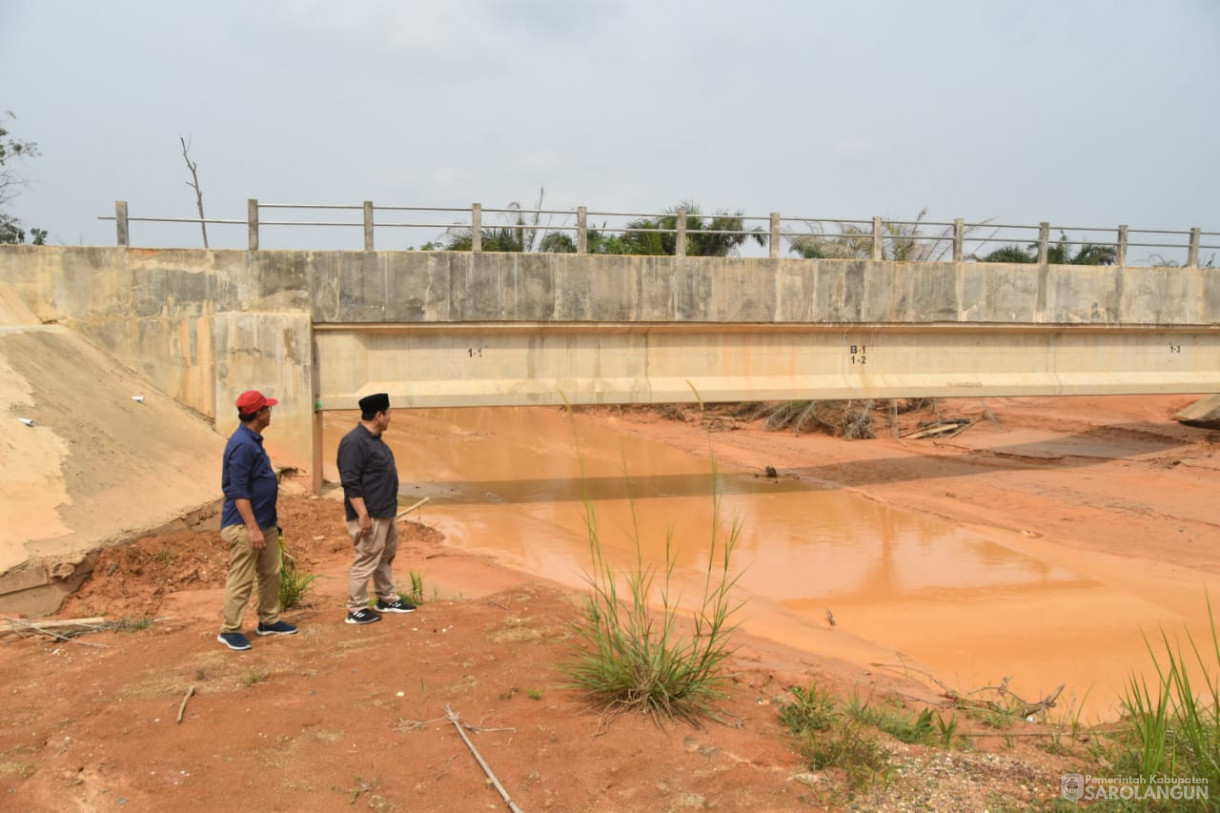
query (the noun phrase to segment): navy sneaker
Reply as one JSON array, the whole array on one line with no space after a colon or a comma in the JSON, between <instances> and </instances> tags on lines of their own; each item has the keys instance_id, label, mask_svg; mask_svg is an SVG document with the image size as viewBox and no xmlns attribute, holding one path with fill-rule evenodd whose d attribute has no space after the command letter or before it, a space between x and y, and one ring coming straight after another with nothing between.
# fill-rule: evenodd
<instances>
[{"instance_id":1,"label":"navy sneaker","mask_svg":"<svg viewBox=\"0 0 1220 813\"><path fill-rule=\"evenodd\" d=\"M377 622L381 620L380 615L368 609L362 609L358 611L348 613L346 619L346 624L361 625Z\"/></svg>"},{"instance_id":2,"label":"navy sneaker","mask_svg":"<svg viewBox=\"0 0 1220 813\"><path fill-rule=\"evenodd\" d=\"M282 635L292 635L298 633L298 628L294 625L285 622L278 619L275 623L269 624L259 623L256 631L259 636L264 636L277 634Z\"/></svg>"},{"instance_id":3,"label":"navy sneaker","mask_svg":"<svg viewBox=\"0 0 1220 813\"><path fill-rule=\"evenodd\" d=\"M389 602L387 602L379 598L376 604L376 610L381 613L409 613L416 611L416 606L399 599Z\"/></svg>"},{"instance_id":4,"label":"navy sneaker","mask_svg":"<svg viewBox=\"0 0 1220 813\"><path fill-rule=\"evenodd\" d=\"M246 637L240 632L223 632L218 635L217 640L231 650L238 651L248 650L252 648L250 643Z\"/></svg>"}]
</instances>

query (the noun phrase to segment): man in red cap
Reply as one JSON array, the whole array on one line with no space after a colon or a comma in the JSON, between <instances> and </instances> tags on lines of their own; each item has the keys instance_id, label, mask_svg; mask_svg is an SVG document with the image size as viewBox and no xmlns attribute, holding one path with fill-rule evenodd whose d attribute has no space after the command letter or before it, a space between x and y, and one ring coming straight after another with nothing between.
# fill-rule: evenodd
<instances>
[{"instance_id":1,"label":"man in red cap","mask_svg":"<svg viewBox=\"0 0 1220 813\"><path fill-rule=\"evenodd\" d=\"M256 608L259 619L256 631L259 636L297 634L297 627L279 620L280 541L276 508L278 481L263 446L262 432L271 422L271 408L279 402L251 389L239 395L236 402L240 424L228 440L223 458L222 485L225 498L221 521L221 537L230 547L230 557L223 612L224 620L218 641L232 650L248 650L252 646L241 631L243 614L256 581L258 588Z\"/></svg>"}]
</instances>

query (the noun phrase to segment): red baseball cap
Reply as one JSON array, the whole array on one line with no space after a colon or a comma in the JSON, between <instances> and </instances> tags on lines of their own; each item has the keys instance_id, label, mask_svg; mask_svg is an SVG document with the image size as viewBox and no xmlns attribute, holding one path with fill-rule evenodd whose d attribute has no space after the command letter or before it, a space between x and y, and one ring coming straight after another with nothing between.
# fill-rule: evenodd
<instances>
[{"instance_id":1,"label":"red baseball cap","mask_svg":"<svg viewBox=\"0 0 1220 813\"><path fill-rule=\"evenodd\" d=\"M268 398L258 391L252 390L241 393L236 400L236 405L240 413L246 415L251 415L257 412L265 406L273 406L278 404L278 400L273 398Z\"/></svg>"}]
</instances>

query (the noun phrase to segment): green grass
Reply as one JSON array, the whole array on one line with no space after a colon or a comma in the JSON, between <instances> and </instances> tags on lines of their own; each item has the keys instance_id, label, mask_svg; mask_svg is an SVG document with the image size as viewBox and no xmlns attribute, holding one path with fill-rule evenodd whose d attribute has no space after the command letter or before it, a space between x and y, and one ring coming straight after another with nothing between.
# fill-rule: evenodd
<instances>
[{"instance_id":1,"label":"green grass","mask_svg":"<svg viewBox=\"0 0 1220 813\"><path fill-rule=\"evenodd\" d=\"M854 693L843 708L846 714L856 720L886 733L903 743L950 747L954 744L957 724L956 714L946 721L940 713L927 708L917 713L892 702L875 704Z\"/></svg>"},{"instance_id":2,"label":"green grass","mask_svg":"<svg viewBox=\"0 0 1220 813\"><path fill-rule=\"evenodd\" d=\"M871 724L865 720L864 706L856 696L845 705L827 691L811 684L808 688L792 688L793 702L781 704L779 711L780 721L796 739L798 751L811 770L833 769L841 772L851 794L871 786L887 784L890 773L890 751L881 744L873 732Z\"/></svg>"},{"instance_id":3,"label":"green grass","mask_svg":"<svg viewBox=\"0 0 1220 813\"><path fill-rule=\"evenodd\" d=\"M411 586L410 592L403 594L400 590L400 595L401 599L417 606L422 606L425 602L425 592L422 574L414 570L410 570L409 575Z\"/></svg>"},{"instance_id":4,"label":"green grass","mask_svg":"<svg viewBox=\"0 0 1220 813\"><path fill-rule=\"evenodd\" d=\"M303 605L305 596L315 580L317 575L303 573L297 567L294 559L287 551L281 540L280 550L281 564L279 587L280 609L285 610L294 608Z\"/></svg>"},{"instance_id":5,"label":"green grass","mask_svg":"<svg viewBox=\"0 0 1220 813\"><path fill-rule=\"evenodd\" d=\"M843 700L813 684L806 688L797 687L791 690L793 701L781 704L778 711L780 722L796 738L798 751L812 770L835 769L843 775L850 793L854 794L867 787L884 786L890 778L890 752L877 737L876 732L884 732L901 742L948 749L970 747L968 738L958 733L958 717L953 713L947 720L941 713L929 708L916 712L891 701L876 703L855 693Z\"/></svg>"},{"instance_id":6,"label":"green grass","mask_svg":"<svg viewBox=\"0 0 1220 813\"><path fill-rule=\"evenodd\" d=\"M121 619L116 627L117 631L128 632L135 632L147 630L152 626L154 619L151 615L137 618L125 618Z\"/></svg>"},{"instance_id":7,"label":"green grass","mask_svg":"<svg viewBox=\"0 0 1220 813\"><path fill-rule=\"evenodd\" d=\"M1129 678L1122 704L1127 727L1116 735L1117 745L1113 774L1119 776L1196 778L1206 780L1208 792L1220 794L1220 644L1210 597L1207 601L1212 650L1208 655L1188 632L1189 654L1172 645L1163 630L1161 636L1165 651L1160 655L1147 643L1157 676L1151 685L1142 675ZM1199 804L1175 809L1205 809L1209 801L1197 800L1191 804L1182 800L1181 805ZM1199 668L1194 679L1188 670L1192 663Z\"/></svg>"},{"instance_id":8,"label":"green grass","mask_svg":"<svg viewBox=\"0 0 1220 813\"><path fill-rule=\"evenodd\" d=\"M628 537L635 551L634 565L619 571L606 558L593 502L587 493L582 501L592 568L586 575L590 589L580 617L573 625L579 647L571 659L560 666L574 687L584 692L592 702L610 712L639 712L653 715L658 722L677 717L697 725L701 717L712 714L712 703L723 695L723 666L734 650L730 642L740 604L732 603L731 593L740 575L732 573L732 558L741 533L740 521L733 521L726 530L722 525L721 498L714 454L711 473L713 506L708 555L701 600L692 615L680 610L672 588L677 561L672 528L667 532L663 570L645 561L634 499L627 479L630 524ZM681 628L689 618L692 627L686 633ZM580 456L581 475L584 482L584 458Z\"/></svg>"}]
</instances>

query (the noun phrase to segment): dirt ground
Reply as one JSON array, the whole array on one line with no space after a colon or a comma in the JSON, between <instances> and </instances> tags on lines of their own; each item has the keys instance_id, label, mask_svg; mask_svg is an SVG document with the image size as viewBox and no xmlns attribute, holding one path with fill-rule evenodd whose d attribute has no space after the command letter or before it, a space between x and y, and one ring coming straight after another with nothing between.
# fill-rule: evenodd
<instances>
[{"instance_id":1,"label":"dirt ground","mask_svg":"<svg viewBox=\"0 0 1220 813\"><path fill-rule=\"evenodd\" d=\"M408 568L421 574L428 599L417 612L359 628L342 623L349 547L334 492L311 498L302 484L287 480L280 505L287 546L303 570L318 575L306 607L285 614L302 632L292 637L254 638L252 651L233 654L216 643L226 564L214 513L101 554L91 580L59 611L58 618L156 619L145 628L106 631L70 639L0 635L0 808L18 810L493 810L507 807L445 713L457 713L472 743L513 802L523 810L783 810L787 809L966 810L1039 808L1058 796L1061 773L1092 768L1081 743L1053 755L1041 720L999 733L963 716L962 733L975 733L973 749L946 751L891 742L894 769L887 784L850 797L838 773L808 770L776 718L790 688L815 682L839 692L891 697L913 708L949 706L934 689L878 669L739 636L726 697L703 727L631 716L606 717L567 687L559 665L570 655L579 595L486 558L454 550L427 525L406 522L397 571L402 588ZM1220 578L1220 511L1214 502L1220 480L1220 433L1180 426L1169 417L1191 398L1017 399L940 403L944 416L965 416L1003 426L1009 434L998 448L966 432L950 440L904 440L887 431L876 440L851 442L743 425L716 435L717 454L726 464L774 466L786 475L835 484L897 507L935 514L957 524L1026 530L1036 542L1192 568ZM643 412L608 410L602 418L625 430L706 454L704 429Z\"/></svg>"}]
</instances>

